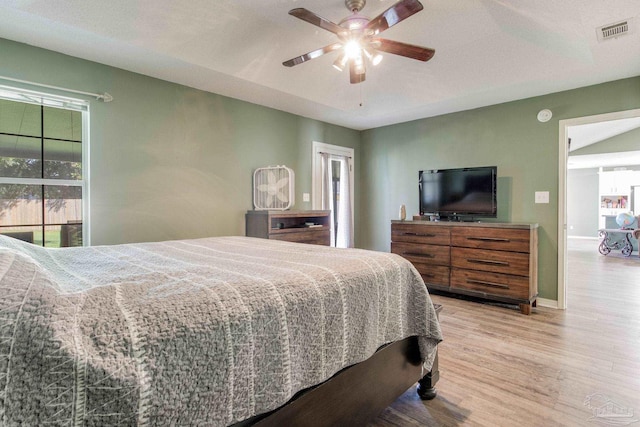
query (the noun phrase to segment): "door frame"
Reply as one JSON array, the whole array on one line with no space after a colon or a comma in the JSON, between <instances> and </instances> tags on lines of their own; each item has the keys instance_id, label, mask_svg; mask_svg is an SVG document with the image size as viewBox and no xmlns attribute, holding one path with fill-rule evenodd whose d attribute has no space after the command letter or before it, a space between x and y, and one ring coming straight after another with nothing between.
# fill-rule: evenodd
<instances>
[{"instance_id":1,"label":"door frame","mask_svg":"<svg viewBox=\"0 0 640 427\"><path fill-rule=\"evenodd\" d=\"M568 128L573 126L603 122L629 118L640 117L640 109L627 110L569 119L559 120L559 157L558 202L558 281L557 308L562 309L567 309L567 234L566 193L567 187L568 139Z\"/></svg>"},{"instance_id":2,"label":"door frame","mask_svg":"<svg viewBox=\"0 0 640 427\"><path fill-rule=\"evenodd\" d=\"M328 153L332 156L344 156L348 158L348 164L351 173L350 188L351 218L351 226L353 231L355 213L354 196L355 168L355 154L353 148L346 147L323 143L314 140L312 143L312 209L317 210L321 209L322 203L322 179L321 175L322 167L322 162L321 153Z\"/></svg>"}]
</instances>

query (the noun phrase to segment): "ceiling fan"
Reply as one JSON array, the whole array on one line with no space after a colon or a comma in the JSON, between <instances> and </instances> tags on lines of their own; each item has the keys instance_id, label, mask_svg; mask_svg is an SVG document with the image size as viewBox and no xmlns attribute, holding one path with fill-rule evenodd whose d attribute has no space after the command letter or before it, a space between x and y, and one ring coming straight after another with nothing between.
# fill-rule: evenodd
<instances>
[{"instance_id":1,"label":"ceiling fan","mask_svg":"<svg viewBox=\"0 0 640 427\"><path fill-rule=\"evenodd\" d=\"M284 66L291 67L319 57L325 54L342 49L342 53L332 65L341 72L348 63L350 72L350 80L352 84L363 82L365 78L365 57L375 66L383 59L378 51L394 54L426 62L434 56L436 50L377 37L382 32L422 10L424 6L417 0L401 0L371 20L359 14L366 4L366 0L345 0L345 5L353 14L336 24L323 18L304 8L290 9L289 14L337 35L340 41L283 62Z\"/></svg>"}]
</instances>

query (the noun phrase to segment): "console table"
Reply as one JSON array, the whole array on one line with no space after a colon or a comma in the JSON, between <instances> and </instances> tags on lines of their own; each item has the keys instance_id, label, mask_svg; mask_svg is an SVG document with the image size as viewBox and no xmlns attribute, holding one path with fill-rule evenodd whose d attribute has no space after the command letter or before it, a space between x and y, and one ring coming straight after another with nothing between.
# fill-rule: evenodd
<instances>
[{"instance_id":1,"label":"console table","mask_svg":"<svg viewBox=\"0 0 640 427\"><path fill-rule=\"evenodd\" d=\"M331 241L330 236L330 217L331 211L325 210L303 211L257 211L253 210L246 213L246 236L251 237L256 237L275 240L283 240L293 242L313 244L329 246Z\"/></svg>"},{"instance_id":2,"label":"console table","mask_svg":"<svg viewBox=\"0 0 640 427\"><path fill-rule=\"evenodd\" d=\"M598 249L601 254L607 256L612 250L616 250L620 249L622 254L626 257L630 257L633 250L633 246L631 242L631 238L634 234L635 230L631 229L600 229L598 232L601 239ZM613 235L621 235L623 236L622 240L613 240Z\"/></svg>"}]
</instances>

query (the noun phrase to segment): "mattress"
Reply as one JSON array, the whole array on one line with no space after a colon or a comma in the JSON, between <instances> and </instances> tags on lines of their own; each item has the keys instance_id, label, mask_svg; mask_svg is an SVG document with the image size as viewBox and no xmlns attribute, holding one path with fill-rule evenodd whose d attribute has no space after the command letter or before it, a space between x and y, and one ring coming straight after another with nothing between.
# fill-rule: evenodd
<instances>
[{"instance_id":1,"label":"mattress","mask_svg":"<svg viewBox=\"0 0 640 427\"><path fill-rule=\"evenodd\" d=\"M383 344L418 335L422 359L429 370L441 333L433 306L421 278L410 263L397 255L354 249L340 249L243 237L227 237L78 248L46 249L0 235L0 418L4 425L158 425L228 425L281 406L298 391L324 381L343 368L367 359Z\"/></svg>"}]
</instances>

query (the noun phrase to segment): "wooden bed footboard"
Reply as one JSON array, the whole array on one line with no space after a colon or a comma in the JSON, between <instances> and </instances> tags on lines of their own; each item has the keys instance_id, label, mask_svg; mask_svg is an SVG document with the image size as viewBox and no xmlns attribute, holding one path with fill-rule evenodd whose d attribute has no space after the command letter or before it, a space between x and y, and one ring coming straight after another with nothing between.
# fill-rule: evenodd
<instances>
[{"instance_id":1,"label":"wooden bed footboard","mask_svg":"<svg viewBox=\"0 0 640 427\"><path fill-rule=\"evenodd\" d=\"M432 370L428 373L418 381L417 392L421 399L426 400L430 400L435 398L437 394L436 390L435 385L439 379L438 355L437 352L432 366ZM442 310L442 304L434 304L435 311L439 320L439 315Z\"/></svg>"},{"instance_id":2,"label":"wooden bed footboard","mask_svg":"<svg viewBox=\"0 0 640 427\"><path fill-rule=\"evenodd\" d=\"M413 336L385 346L368 359L362 362L344 369L322 384L299 393L289 402L275 411L255 417L233 425L233 427L255 426L260 427L302 426L307 427L332 427L338 425L364 426L377 416L418 380L418 394L425 400L433 399L436 395L435 385L439 378L437 354L431 371L421 378L422 371L417 337ZM436 304L436 314L443 308Z\"/></svg>"}]
</instances>

